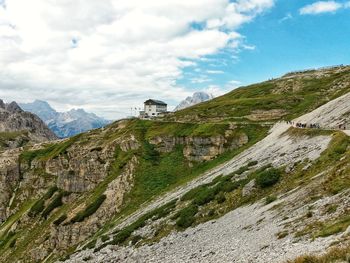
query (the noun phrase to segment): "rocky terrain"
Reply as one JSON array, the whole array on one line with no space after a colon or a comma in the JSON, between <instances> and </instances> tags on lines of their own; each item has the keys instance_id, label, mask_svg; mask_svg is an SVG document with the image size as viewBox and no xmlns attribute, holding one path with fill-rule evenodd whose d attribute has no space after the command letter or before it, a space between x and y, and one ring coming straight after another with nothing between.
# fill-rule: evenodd
<instances>
[{"instance_id":1,"label":"rocky terrain","mask_svg":"<svg viewBox=\"0 0 350 263\"><path fill-rule=\"evenodd\" d=\"M35 102L29 103L23 103L19 105L25 110L33 113L40 117L48 126L58 137L63 138L70 137L80 133L88 131L93 129L100 128L110 123L110 122L92 113L88 113L82 109L73 109L69 111L65 112L58 112L51 107L47 102L38 100L33 101Z\"/></svg>"},{"instance_id":2,"label":"rocky terrain","mask_svg":"<svg viewBox=\"0 0 350 263\"><path fill-rule=\"evenodd\" d=\"M214 96L205 92L195 92L193 95L188 97L184 100L179 103L179 105L173 110L176 111L180 110L193 106L202 102L208 101L214 98Z\"/></svg>"},{"instance_id":3,"label":"rocky terrain","mask_svg":"<svg viewBox=\"0 0 350 263\"><path fill-rule=\"evenodd\" d=\"M35 115L24 111L20 108L16 102L12 102L6 105L1 99L0 101L0 148L16 148L24 145L29 142L41 142L49 140L53 140L57 138L41 120Z\"/></svg>"},{"instance_id":4,"label":"rocky terrain","mask_svg":"<svg viewBox=\"0 0 350 263\"><path fill-rule=\"evenodd\" d=\"M165 118L148 121L135 119L118 121L100 129L94 130L63 140L8 150L0 154L0 262L7 262L276 262L280 262L310 253L327 253L329 248L343 249L349 242L349 200L350 179L349 130L339 130L339 123L349 123L350 68L342 67L319 72L289 74L281 78L235 90L229 94L192 107L190 112L185 109ZM300 129L290 125L297 122L319 123L320 129Z\"/></svg>"},{"instance_id":5,"label":"rocky terrain","mask_svg":"<svg viewBox=\"0 0 350 263\"><path fill-rule=\"evenodd\" d=\"M308 183L286 192L279 193L275 200L268 204L261 200L250 205L240 207L218 218L188 229L183 232L172 232L166 237L151 245L144 245L133 247L108 246L97 252L93 250L86 250L74 256L69 262L222 262L283 262L288 259L292 259L304 253L316 253L323 252L334 243L346 242L350 240L349 232L350 222L347 223L348 230L341 232L329 237L320 237L313 240L303 237L309 235L304 227L315 222L331 220L335 216L324 211L329 207L337 205L338 216L348 212L350 208L349 197L349 190L332 195L326 195L315 199L310 198L319 187L327 182L327 172L323 171L308 179ZM275 125L267 137L230 161L195 181L165 196L122 223L119 227L123 228L130 224L142 215L173 200L182 196L201 184L209 183L222 174L229 174L253 160L258 162L257 166L263 166L269 163L276 167L283 167L290 174L294 173L298 163L302 163L303 171L311 170L316 161L329 145L334 134L309 136L303 134L295 136L287 131L291 126L281 122ZM298 119L307 120L309 116L323 116L321 123L327 127L337 127L338 117L350 112L350 94L341 97ZM346 160L350 155L343 157L341 169L345 171L348 180L350 175L349 164ZM257 185L249 183L242 190L242 195L251 195ZM144 236L153 235L155 230L150 232L147 225L136 232ZM151 228L164 227L159 221L151 222ZM304 232L300 237L298 231ZM336 104L338 110L333 110Z\"/></svg>"}]
</instances>

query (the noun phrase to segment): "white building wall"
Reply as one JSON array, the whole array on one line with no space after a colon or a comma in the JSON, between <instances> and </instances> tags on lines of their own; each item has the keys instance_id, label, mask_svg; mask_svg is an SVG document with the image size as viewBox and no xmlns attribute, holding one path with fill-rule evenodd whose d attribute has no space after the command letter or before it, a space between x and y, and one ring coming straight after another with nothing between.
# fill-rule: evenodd
<instances>
[{"instance_id":1,"label":"white building wall","mask_svg":"<svg viewBox=\"0 0 350 263\"><path fill-rule=\"evenodd\" d=\"M145 116L151 117L155 117L162 113L167 111L167 106L165 105L144 105Z\"/></svg>"},{"instance_id":2,"label":"white building wall","mask_svg":"<svg viewBox=\"0 0 350 263\"><path fill-rule=\"evenodd\" d=\"M157 109L156 105L145 105L145 114L146 114L151 117L152 116L157 116Z\"/></svg>"}]
</instances>

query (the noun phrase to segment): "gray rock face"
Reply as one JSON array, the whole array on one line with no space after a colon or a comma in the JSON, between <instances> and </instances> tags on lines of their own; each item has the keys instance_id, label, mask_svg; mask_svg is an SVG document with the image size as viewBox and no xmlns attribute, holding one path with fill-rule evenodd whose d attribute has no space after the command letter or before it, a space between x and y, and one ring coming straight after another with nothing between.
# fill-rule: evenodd
<instances>
[{"instance_id":1,"label":"gray rock face","mask_svg":"<svg viewBox=\"0 0 350 263\"><path fill-rule=\"evenodd\" d=\"M10 112L11 113L19 113L23 112L23 111L16 102L12 101L14 102L12 102L6 106L6 110Z\"/></svg>"},{"instance_id":2,"label":"gray rock face","mask_svg":"<svg viewBox=\"0 0 350 263\"><path fill-rule=\"evenodd\" d=\"M9 104L5 104L1 99L0 104L0 132L4 132L8 133L15 132L26 132L30 140L34 142L41 142L49 140L53 140L57 138L54 134L39 117L29 112L25 112L20 108L16 102L12 102Z\"/></svg>"},{"instance_id":3,"label":"gray rock face","mask_svg":"<svg viewBox=\"0 0 350 263\"><path fill-rule=\"evenodd\" d=\"M1 109L5 109L6 106L3 100L0 99L0 107Z\"/></svg>"},{"instance_id":4,"label":"gray rock face","mask_svg":"<svg viewBox=\"0 0 350 263\"><path fill-rule=\"evenodd\" d=\"M184 145L183 154L185 158L189 161L194 162L201 162L211 160L223 153L227 150L235 149L242 146L248 142L248 138L246 134L240 134L230 139L230 135L228 132L227 136L217 135L219 136L203 137L191 136L187 137L157 136L150 141L150 143L154 144L159 152L169 152L173 151L176 145Z\"/></svg>"},{"instance_id":5,"label":"gray rock face","mask_svg":"<svg viewBox=\"0 0 350 263\"><path fill-rule=\"evenodd\" d=\"M181 110L197 104L203 102L213 99L215 97L211 94L209 94L205 92L195 92L192 97L188 97L179 104L174 110L175 111Z\"/></svg>"}]
</instances>

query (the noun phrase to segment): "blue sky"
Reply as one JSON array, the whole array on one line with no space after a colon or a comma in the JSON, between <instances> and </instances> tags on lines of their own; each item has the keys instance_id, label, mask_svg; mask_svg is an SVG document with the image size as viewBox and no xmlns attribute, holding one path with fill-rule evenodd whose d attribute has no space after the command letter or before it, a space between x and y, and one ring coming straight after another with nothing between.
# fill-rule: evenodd
<instances>
[{"instance_id":1,"label":"blue sky","mask_svg":"<svg viewBox=\"0 0 350 263\"><path fill-rule=\"evenodd\" d=\"M241 85L247 85L283 75L287 72L296 70L342 64L350 64L350 8L345 8L335 11L304 15L300 14L300 9L318 1L294 0L282 0L275 3L274 7L267 11L250 23L243 25L239 31L245 38L244 43L251 46L255 49L242 49L236 54L237 58L231 58L228 52L211 57L220 61L225 61L225 64L213 66L206 62L200 64L201 71L212 70L219 70L222 74L202 74L213 80L200 83L192 83L190 79L183 79L179 82L195 90L206 89L208 85L223 87L230 81L235 80ZM189 68L188 75L192 76L193 70Z\"/></svg>"},{"instance_id":2,"label":"blue sky","mask_svg":"<svg viewBox=\"0 0 350 263\"><path fill-rule=\"evenodd\" d=\"M142 107L143 101L149 98L165 100L172 109L183 99L196 91L206 91L219 95L238 87L280 76L289 71L350 63L350 19L350 0L318 1L308 0L148 0L86 0L82 1L10 0L0 0L0 97L6 101L28 102L38 99L47 101L57 109L63 111L75 108L83 108L109 119L116 119L129 115L131 107Z\"/></svg>"}]
</instances>

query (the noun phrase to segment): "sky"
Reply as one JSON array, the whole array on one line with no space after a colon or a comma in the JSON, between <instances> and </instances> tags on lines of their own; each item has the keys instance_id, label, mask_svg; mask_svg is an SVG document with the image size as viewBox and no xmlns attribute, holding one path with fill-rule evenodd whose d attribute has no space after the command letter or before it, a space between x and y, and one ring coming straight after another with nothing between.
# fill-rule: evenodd
<instances>
[{"instance_id":1,"label":"sky","mask_svg":"<svg viewBox=\"0 0 350 263\"><path fill-rule=\"evenodd\" d=\"M166 101L171 109L182 100L196 91L206 91L218 96L230 91L235 88L277 77L291 71L350 63L350 0L324 1L286 0L108 0L0 0L0 97L6 101L28 102L38 99L48 101L54 108L63 111L79 107L109 119L118 119L131 114L131 108L140 108L146 99L151 98Z\"/></svg>"}]
</instances>

